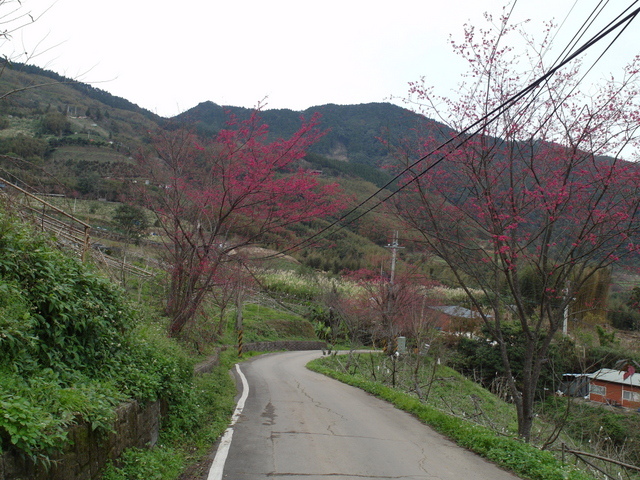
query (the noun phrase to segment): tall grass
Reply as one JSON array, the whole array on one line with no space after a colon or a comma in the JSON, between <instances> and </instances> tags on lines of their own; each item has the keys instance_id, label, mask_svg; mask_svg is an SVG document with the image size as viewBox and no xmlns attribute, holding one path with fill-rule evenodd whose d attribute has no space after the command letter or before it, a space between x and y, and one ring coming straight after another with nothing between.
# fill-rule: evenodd
<instances>
[{"instance_id":1,"label":"tall grass","mask_svg":"<svg viewBox=\"0 0 640 480\"><path fill-rule=\"evenodd\" d=\"M340 295L349 296L355 295L363 291L362 287L356 283L343 279L337 279L324 274L317 273L311 274L302 274L292 271L264 270L259 276L261 282L268 291L277 293L300 300L312 300L318 298L327 293L334 291Z\"/></svg>"}]
</instances>

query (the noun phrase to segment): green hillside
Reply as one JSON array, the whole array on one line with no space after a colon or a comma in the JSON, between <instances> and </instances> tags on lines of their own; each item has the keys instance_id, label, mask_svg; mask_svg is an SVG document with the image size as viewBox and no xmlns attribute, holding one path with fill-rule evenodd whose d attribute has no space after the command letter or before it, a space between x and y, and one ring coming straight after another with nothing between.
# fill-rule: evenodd
<instances>
[{"instance_id":1,"label":"green hillside","mask_svg":"<svg viewBox=\"0 0 640 480\"><path fill-rule=\"evenodd\" d=\"M214 134L224 126L230 115L245 117L251 112L247 109L220 106L206 102L174 118L163 119L125 100L93 87L67 79L52 72L25 65L15 65L0 76L0 94L7 95L0 104L0 177L41 193L56 194L78 199L120 201L138 177L132 157L138 149L148 143L149 134L161 127L191 126L201 133ZM354 202L361 201L392 180L391 174L377 166L388 161L386 150L379 137L384 134L400 136L400 132L426 120L402 108L389 104L371 104L356 106L327 105L313 108L303 113L307 118L316 112L322 114L320 128L328 132L312 149L300 166L320 173L321 182L338 182ZM393 228L393 221L384 220L374 227L368 219L362 219L334 239L337 248L320 250L321 254L306 251L300 252L299 259L311 267L336 272L367 267L379 268L370 259L381 254L375 250L375 244L386 245ZM260 115L269 128L272 137L286 137L299 128L301 112L285 110L266 110ZM328 223L322 221L296 227L285 236L287 242L301 238ZM287 245L273 237L265 246L279 248Z\"/></svg>"},{"instance_id":2,"label":"green hillside","mask_svg":"<svg viewBox=\"0 0 640 480\"><path fill-rule=\"evenodd\" d=\"M337 105L331 104L312 107L300 112L283 109L262 111L261 116L270 127L270 132L273 137L286 137L295 132L299 127L301 115L310 120L315 113L320 115L319 127L327 133L310 151L335 160L378 167L390 161L389 150L384 142L397 142L416 131L444 140L449 138L451 130L443 125L414 113L408 110L389 103L371 103L358 105ZM235 107L224 107L209 101L200 104L172 120L186 124L193 124L199 133L212 136L224 127L228 112L242 119L251 113L250 109Z\"/></svg>"},{"instance_id":3,"label":"green hillside","mask_svg":"<svg viewBox=\"0 0 640 480\"><path fill-rule=\"evenodd\" d=\"M384 206L332 229L331 234L314 237L341 217L334 210L260 230L262 204L258 200L211 237L210 243L195 244L192 238L205 238L223 222L194 202L173 217L141 200L137 186L156 199L166 199L179 183L152 182L136 168L135 153L152 143L153 132L188 127L205 137L217 135L230 115L245 119L252 111L205 102L175 118L165 119L101 90L34 67L15 65L0 75L0 178L46 199L37 206L39 226L68 212L92 226L89 253L97 261L93 268L58 250L67 246L60 231L41 236L9 213L25 210L8 185L1 184L0 225L0 352L7 361L0 364L0 407L0 448L17 450L41 463L68 441L65 427L84 420L108 434L114 406L124 400L152 401L162 396L170 406L164 459L183 455L204 456L226 423L234 391L227 373L243 334L245 341L322 340L334 345L390 345L398 334L411 340L407 356L366 356L360 364L333 357L333 368L355 374L356 385L368 369L377 383L387 371L393 388L406 384L402 402L418 405L430 395L437 409L466 417L507 407L460 375L488 381L480 372L495 374L496 383L501 379L493 338L471 341L482 332L471 321L440 345L440 325L413 325L413 320L440 320L432 306L465 304L469 290L455 289L463 279L432 254L412 250L407 232L394 266L405 278L404 304L398 303L394 336L380 328L401 289L387 288L390 267L389 238L401 225ZM319 126L327 134L291 165L272 169L278 180L299 168L312 171L319 186L336 183L342 190L329 198L344 196L345 210L358 206L353 218L367 209L360 202L398 187L386 167L392 162L387 144L418 131L444 141L453 133L441 125L395 105L376 103L363 105L322 105L300 112L267 109L260 114L272 138L289 137L300 128L300 118L320 114ZM590 356L601 362L636 360L621 347L614 331L581 332L575 344L561 352L572 364L555 364L550 354L543 365L550 382L539 386L539 399L550 398L559 374L581 368ZM161 220L172 217L192 249L181 258L196 258L183 278L196 280L182 291L200 293L200 302L181 330L172 331L171 283L182 264L171 264L171 255L181 247ZM193 376L194 362L228 346L214 384L201 385ZM462 435L484 446L513 433L513 410L484 420L498 426L499 436L484 430L479 438L465 430ZM231 183L248 177L246 162L232 175L209 175L205 193L194 189L182 198L208 198L220 177ZM503 465L530 455L520 442L498 442L497 454L508 456ZM216 162L222 155L198 156L205 149L199 142L192 151L196 167ZM451 404L452 390L465 383L464 400ZM447 434L462 425L439 411L437 419L450 425ZM201 287L196 276L210 265L210 283ZM392 398L395 391L370 384L372 392ZM316 211L303 201L286 212ZM635 307L634 298L619 297L620 306ZM551 417L563 416L553 403L545 413ZM458 369L458 374L439 367L441 359ZM262 186L262 177L244 196L249 197ZM302 197L300 187L281 197ZM192 444L184 445L184 437L201 435ZM97 273L100 264L115 283ZM562 478L542 473L531 478ZM516 353L521 346L516 340L510 346ZM191 179L203 171L193 167ZM522 373L512 368L512 379ZM285 211L285 202L273 202ZM516 329L513 338L524 338Z\"/></svg>"}]
</instances>

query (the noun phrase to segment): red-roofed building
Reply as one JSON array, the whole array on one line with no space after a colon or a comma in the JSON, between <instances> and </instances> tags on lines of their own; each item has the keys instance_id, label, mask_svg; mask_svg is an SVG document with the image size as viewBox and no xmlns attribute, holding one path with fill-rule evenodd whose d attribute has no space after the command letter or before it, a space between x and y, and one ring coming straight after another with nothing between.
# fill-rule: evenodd
<instances>
[{"instance_id":1,"label":"red-roofed building","mask_svg":"<svg viewBox=\"0 0 640 480\"><path fill-rule=\"evenodd\" d=\"M589 399L595 402L636 409L640 407L640 374L611 369L601 369L596 372L589 375L590 379Z\"/></svg>"}]
</instances>

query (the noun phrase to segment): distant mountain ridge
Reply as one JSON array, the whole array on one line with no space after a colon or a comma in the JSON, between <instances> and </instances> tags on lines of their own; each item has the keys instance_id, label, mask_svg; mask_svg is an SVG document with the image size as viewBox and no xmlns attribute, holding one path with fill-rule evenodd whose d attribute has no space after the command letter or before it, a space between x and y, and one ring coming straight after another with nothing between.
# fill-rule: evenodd
<instances>
[{"instance_id":1,"label":"distant mountain ridge","mask_svg":"<svg viewBox=\"0 0 640 480\"><path fill-rule=\"evenodd\" d=\"M301 112L285 109L265 110L260 112L260 117L269 126L270 134L274 137L288 137L300 127L300 118L310 119L316 113L320 114L320 128L327 131L326 135L309 151L337 160L364 164L377 167L389 160L389 148L384 141L393 142L419 132L423 134L428 133L443 140L448 139L452 131L448 127L409 110L390 103L369 103L356 105L342 105L330 104L311 107ZM225 126L229 113L241 119L246 117L253 111L247 108L222 106L208 100L171 119L178 124L186 124L194 126L199 133L206 136L213 135Z\"/></svg>"},{"instance_id":2,"label":"distant mountain ridge","mask_svg":"<svg viewBox=\"0 0 640 480\"><path fill-rule=\"evenodd\" d=\"M299 129L302 117L309 119L316 113L320 113L320 128L328 133L311 148L312 152L332 159L377 167L389 161L389 150L383 139L392 142L406 138L416 132L429 133L443 140L450 138L451 131L448 127L402 107L389 103L367 103L369 104L345 105L329 104L311 107L303 111L295 111L288 109L265 109L260 112L261 119L269 126L270 135L275 138L289 136ZM90 85L67 78L54 72L30 65L18 64L6 64L12 70L31 77L34 85L42 81L39 77L46 77L85 97L86 101L79 99L75 103L99 103L106 107L136 114L161 127L190 126L203 136L212 136L225 127L230 114L244 119L254 111L249 108L219 105L211 101L204 101L196 106L174 117L164 118L125 99ZM37 96L37 88L29 92L29 96ZM146 130L132 125L133 130L142 131ZM129 117L133 122L135 117Z\"/></svg>"},{"instance_id":3,"label":"distant mountain ridge","mask_svg":"<svg viewBox=\"0 0 640 480\"><path fill-rule=\"evenodd\" d=\"M10 63L0 60L0 64L6 65L10 68L28 74L43 76L66 85L80 92L90 98L110 107L142 114L150 120L157 122L161 122L163 118L156 114L133 103L126 99L114 95L106 91L85 83L73 80L46 69L31 65L14 63Z\"/></svg>"}]
</instances>

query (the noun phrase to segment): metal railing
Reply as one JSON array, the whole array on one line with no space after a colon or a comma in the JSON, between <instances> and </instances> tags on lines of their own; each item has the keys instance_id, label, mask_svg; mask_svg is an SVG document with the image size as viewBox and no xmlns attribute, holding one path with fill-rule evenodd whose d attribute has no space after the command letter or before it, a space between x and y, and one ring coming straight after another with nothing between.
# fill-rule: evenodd
<instances>
[{"instance_id":1,"label":"metal railing","mask_svg":"<svg viewBox=\"0 0 640 480\"><path fill-rule=\"evenodd\" d=\"M570 454L590 467L596 470L611 480L618 480L618 477L611 475L601 468L594 464L594 462L587 460L585 457L601 461L619 466L636 472L640 472L640 467L609 458L600 455L569 449L563 442L562 447L562 460L564 464L566 454Z\"/></svg>"},{"instance_id":2,"label":"metal railing","mask_svg":"<svg viewBox=\"0 0 640 480\"><path fill-rule=\"evenodd\" d=\"M101 251L91 249L91 231L92 227L88 224L32 193L1 177L0 181L5 188L9 188L18 195L10 195L5 191L5 195L14 207L16 211L23 219L35 225L43 231L50 233L56 238L61 245L73 251L85 262L90 257L110 268L117 269L141 277L151 277L152 273L125 261L111 256ZM53 214L63 218L56 218Z\"/></svg>"}]
</instances>

